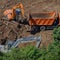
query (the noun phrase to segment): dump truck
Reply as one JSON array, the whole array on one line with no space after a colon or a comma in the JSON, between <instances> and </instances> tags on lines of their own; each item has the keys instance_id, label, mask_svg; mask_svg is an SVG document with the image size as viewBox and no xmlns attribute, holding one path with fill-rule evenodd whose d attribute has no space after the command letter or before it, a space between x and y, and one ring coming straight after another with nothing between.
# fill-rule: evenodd
<instances>
[{"instance_id":1,"label":"dump truck","mask_svg":"<svg viewBox=\"0 0 60 60\"><path fill-rule=\"evenodd\" d=\"M40 13L29 13L29 24L31 27L31 31L35 31L34 32L38 30L41 30L52 29L57 26L58 26L60 22L58 13L54 12L42 12Z\"/></svg>"}]
</instances>

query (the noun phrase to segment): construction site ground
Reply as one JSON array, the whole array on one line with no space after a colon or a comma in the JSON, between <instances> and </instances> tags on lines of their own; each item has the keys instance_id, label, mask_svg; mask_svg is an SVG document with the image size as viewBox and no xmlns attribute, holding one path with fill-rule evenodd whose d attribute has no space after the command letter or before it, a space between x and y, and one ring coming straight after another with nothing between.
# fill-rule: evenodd
<instances>
[{"instance_id":1,"label":"construction site ground","mask_svg":"<svg viewBox=\"0 0 60 60\"><path fill-rule=\"evenodd\" d=\"M3 17L3 11L9 8L12 8L16 4L20 2L24 5L25 13L26 16L28 16L28 13L30 13L30 12L52 12L52 11L55 11L59 13L60 12L60 0L22 0L20 1L20 0L3 0L0 2L0 19ZM48 44L50 44L52 41L53 40L53 36L52 36L53 30L46 30L46 31L41 31L35 34L36 36L41 35L42 36L42 40L40 45L40 48L41 46L48 46ZM17 31L19 36L18 36L18 38L22 36L22 37L27 37L27 36L31 35L30 32L21 32L21 31L20 32L18 28L17 29L15 29L16 28L17 23L14 23L14 25L13 26L15 26L15 28L14 29ZM4 40L2 38L4 37L5 39L7 35L6 34L8 34L8 32L6 32L6 24L7 22L5 22L5 25L2 26L0 26L0 31L3 31L5 29L4 33L5 32L2 36L0 36L0 39ZM10 34L11 36L8 36L8 38L11 38L12 39L16 38L17 35L16 36L14 32L11 33L11 34ZM11 32L10 30L10 27L13 28L13 27L11 27L11 24L9 25L7 27L9 27L9 29L7 29L7 31L10 31ZM24 30L24 27L23 27ZM10 26L10 27L9 27ZM19 31L19 32L18 31ZM1 34L1 33L0 34ZM12 35L11 35L12 34ZM13 37L14 36L14 37Z\"/></svg>"}]
</instances>

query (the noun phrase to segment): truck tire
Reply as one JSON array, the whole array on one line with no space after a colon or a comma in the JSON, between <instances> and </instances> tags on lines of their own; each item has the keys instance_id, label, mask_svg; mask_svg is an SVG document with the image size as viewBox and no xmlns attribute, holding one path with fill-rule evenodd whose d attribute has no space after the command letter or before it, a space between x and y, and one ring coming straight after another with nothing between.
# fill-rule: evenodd
<instances>
[{"instance_id":1,"label":"truck tire","mask_svg":"<svg viewBox=\"0 0 60 60\"><path fill-rule=\"evenodd\" d=\"M40 31L42 31L46 30L46 27L44 26L40 26Z\"/></svg>"},{"instance_id":2,"label":"truck tire","mask_svg":"<svg viewBox=\"0 0 60 60\"><path fill-rule=\"evenodd\" d=\"M37 31L37 30L36 26L31 26L31 34L35 34Z\"/></svg>"}]
</instances>

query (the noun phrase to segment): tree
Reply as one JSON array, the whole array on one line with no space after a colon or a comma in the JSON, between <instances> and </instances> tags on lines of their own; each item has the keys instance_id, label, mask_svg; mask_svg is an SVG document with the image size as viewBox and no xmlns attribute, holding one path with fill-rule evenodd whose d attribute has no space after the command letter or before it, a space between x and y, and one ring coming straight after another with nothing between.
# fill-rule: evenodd
<instances>
[{"instance_id":1,"label":"tree","mask_svg":"<svg viewBox=\"0 0 60 60\"><path fill-rule=\"evenodd\" d=\"M58 27L54 29L53 32L53 36L54 40L53 40L52 44L49 45L47 50L47 54L44 56L46 56L46 60L60 60L60 27Z\"/></svg>"},{"instance_id":2,"label":"tree","mask_svg":"<svg viewBox=\"0 0 60 60\"><path fill-rule=\"evenodd\" d=\"M58 27L54 29L53 34L54 40L57 40L55 41L60 40L60 27Z\"/></svg>"},{"instance_id":3,"label":"tree","mask_svg":"<svg viewBox=\"0 0 60 60\"><path fill-rule=\"evenodd\" d=\"M41 49L36 48L33 46L26 46L28 47L19 48L21 49L17 48L14 49L10 52L5 54L3 60L38 60L36 59L40 58L41 55L40 50Z\"/></svg>"}]
</instances>

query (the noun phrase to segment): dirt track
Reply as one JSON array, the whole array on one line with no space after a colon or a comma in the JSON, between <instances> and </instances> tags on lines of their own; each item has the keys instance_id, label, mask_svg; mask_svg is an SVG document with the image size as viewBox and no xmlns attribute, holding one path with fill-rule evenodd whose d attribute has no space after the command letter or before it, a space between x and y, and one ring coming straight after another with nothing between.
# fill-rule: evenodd
<instances>
[{"instance_id":1,"label":"dirt track","mask_svg":"<svg viewBox=\"0 0 60 60\"><path fill-rule=\"evenodd\" d=\"M32 12L46 12L49 11L47 12L54 11L60 12L60 0L48 0L50 1L46 0L30 0L24 1L26 0L21 0L21 2L23 3L25 11L25 13L27 16L29 11L29 13ZM52 37L52 30L48 31L44 31L36 34L36 35L40 35L41 34L42 35L42 39L41 46L44 46L42 45L46 46L51 42L53 38ZM10 8L20 1L20 0L16 0L11 2L12 1L8 2L4 1L6 0L2 0L0 3L1 7L0 5L0 11L1 15L0 13L0 19L2 15L2 12L6 9ZM22 34L23 36L27 36L31 34L29 33L25 33L27 34L23 33ZM1 5L1 3L2 3L2 4ZM7 3L9 4L6 4Z\"/></svg>"}]
</instances>

